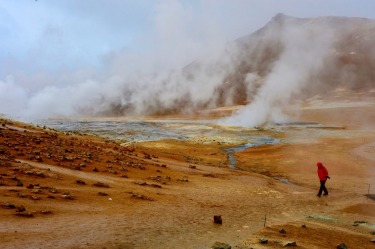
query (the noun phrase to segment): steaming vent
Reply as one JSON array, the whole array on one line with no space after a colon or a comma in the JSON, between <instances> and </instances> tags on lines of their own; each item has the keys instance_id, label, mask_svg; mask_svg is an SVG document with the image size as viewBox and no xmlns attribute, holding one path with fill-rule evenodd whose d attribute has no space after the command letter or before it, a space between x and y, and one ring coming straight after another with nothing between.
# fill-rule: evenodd
<instances>
[{"instance_id":1,"label":"steaming vent","mask_svg":"<svg viewBox=\"0 0 375 249\"><path fill-rule=\"evenodd\" d=\"M375 21L370 19L337 17L303 18L294 18L279 13L266 26L251 34L240 38L227 45L225 49L211 58L196 61L186 66L178 72L173 72L161 79L158 88L147 93L145 97L133 102L128 98L129 92L136 96L142 95L134 89L124 89L123 102L114 102L100 114L107 115L123 115L127 113L160 114L193 112L204 109L216 108L231 105L246 105L246 107L224 122L239 123L245 125L257 125L269 121L281 121L285 115L291 102L301 100L318 94L322 95L331 93L338 88L343 88L352 91L366 91L375 87L375 52L373 46L375 42Z\"/></svg>"},{"instance_id":2,"label":"steaming vent","mask_svg":"<svg viewBox=\"0 0 375 249\"><path fill-rule=\"evenodd\" d=\"M344 89L349 92L354 91L368 92L375 87L375 20L360 18L338 17L296 18L279 14L274 17L262 28L253 33L238 39L226 45L224 49L201 58L178 70L156 75L129 77L113 76L103 80L89 80L74 88L44 89L22 107L22 115L31 116L43 113L53 116L69 115L104 116L118 116L189 113L229 106L244 105L221 123L250 126L259 125L268 122L286 122L290 113L290 105L317 95L323 96L337 93L337 89ZM69 103L63 106L58 105L65 99L70 99Z\"/></svg>"}]
</instances>

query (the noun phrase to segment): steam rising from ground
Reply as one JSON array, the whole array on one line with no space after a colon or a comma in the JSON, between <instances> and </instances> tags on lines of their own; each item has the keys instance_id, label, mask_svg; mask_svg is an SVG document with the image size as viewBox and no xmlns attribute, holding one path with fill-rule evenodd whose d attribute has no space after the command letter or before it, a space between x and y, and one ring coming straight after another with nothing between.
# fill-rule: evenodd
<instances>
[{"instance_id":1,"label":"steam rising from ground","mask_svg":"<svg viewBox=\"0 0 375 249\"><path fill-rule=\"evenodd\" d=\"M291 22L289 25L283 26L281 30L276 30L270 31L274 34L282 34L274 39L279 39L283 47L283 50L271 68L269 73L265 76L263 84L253 96L248 96L254 100L232 116L223 120L227 124L235 124L243 126L254 126L262 124L268 121L279 122L286 122L289 118L287 112L294 99L301 100L302 91L312 82L307 80L315 73L322 71L322 67L326 58L329 54L333 41L330 30L323 26L307 26L305 30ZM247 82L247 88L252 88L253 80Z\"/></svg>"},{"instance_id":2,"label":"steam rising from ground","mask_svg":"<svg viewBox=\"0 0 375 249\"><path fill-rule=\"evenodd\" d=\"M153 55L146 57L149 61L145 61L142 56L132 54L125 50L108 54L102 61L108 65L99 72L91 68L82 69L78 71L67 70L61 73L67 79L79 83L66 86L57 83L62 79L54 78L49 75L40 76L40 78L56 81L56 85L41 85L36 89L30 90L25 83L21 84L10 77L0 82L0 112L22 119L70 116L118 116L172 113L186 113L228 105L247 104L230 117L218 121L225 124L247 126L261 125L267 122L287 121L291 103L304 97L337 86L331 82L341 77L334 74L351 76L350 85L358 79L347 67L332 66L337 64L337 52L334 46L342 38L341 33L344 29L331 22L312 21L312 19L296 19L279 15L262 29L251 35L222 46L220 42L214 43L204 52L195 48L193 41L188 47L175 47L175 51L190 55L180 59L180 53L172 54L166 44L156 49L163 51L163 56ZM159 44L163 44L163 37L178 32L181 25L170 26L167 33L163 24L170 21L160 17ZM158 67L157 60L166 61L173 70L164 70ZM23 81L38 85L38 76L30 79L25 77ZM188 36L176 35L182 39L189 40ZM176 60L186 63L173 65ZM327 65L332 62L331 68L327 72ZM180 44L177 37L173 44ZM140 65L146 70L139 71Z\"/></svg>"}]
</instances>

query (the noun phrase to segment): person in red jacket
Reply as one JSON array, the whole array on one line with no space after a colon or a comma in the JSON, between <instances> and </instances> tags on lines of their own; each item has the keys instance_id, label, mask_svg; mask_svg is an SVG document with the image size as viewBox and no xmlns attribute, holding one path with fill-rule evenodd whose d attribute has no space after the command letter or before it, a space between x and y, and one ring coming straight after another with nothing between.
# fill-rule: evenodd
<instances>
[{"instance_id":1,"label":"person in red jacket","mask_svg":"<svg viewBox=\"0 0 375 249\"><path fill-rule=\"evenodd\" d=\"M328 195L328 191L325 185L327 179L330 179L328 172L328 171L324 165L320 162L317 162L317 167L318 167L317 171L320 182L320 187L319 191L317 195L319 198L321 195L323 191L325 193L322 195Z\"/></svg>"}]
</instances>

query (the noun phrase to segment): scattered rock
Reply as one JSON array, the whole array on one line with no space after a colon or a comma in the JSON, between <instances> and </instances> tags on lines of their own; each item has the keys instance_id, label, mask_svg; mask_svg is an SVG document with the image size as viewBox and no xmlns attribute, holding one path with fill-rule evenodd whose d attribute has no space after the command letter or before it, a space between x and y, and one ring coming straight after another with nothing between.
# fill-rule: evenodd
<instances>
[{"instance_id":1,"label":"scattered rock","mask_svg":"<svg viewBox=\"0 0 375 249\"><path fill-rule=\"evenodd\" d=\"M130 197L138 199L145 200L153 201L154 199L150 197L148 197L144 195L136 193L132 193L132 196Z\"/></svg>"},{"instance_id":2,"label":"scattered rock","mask_svg":"<svg viewBox=\"0 0 375 249\"><path fill-rule=\"evenodd\" d=\"M287 242L284 246L284 247L288 247L297 246L297 244L294 240L293 242Z\"/></svg>"},{"instance_id":3,"label":"scattered rock","mask_svg":"<svg viewBox=\"0 0 375 249\"><path fill-rule=\"evenodd\" d=\"M41 194L44 192L40 189L34 189L30 192L37 194Z\"/></svg>"},{"instance_id":4,"label":"scattered rock","mask_svg":"<svg viewBox=\"0 0 375 249\"><path fill-rule=\"evenodd\" d=\"M206 173L208 174L203 174L203 177L208 177L217 178L217 175L216 175L212 173Z\"/></svg>"},{"instance_id":5,"label":"scattered rock","mask_svg":"<svg viewBox=\"0 0 375 249\"><path fill-rule=\"evenodd\" d=\"M26 211L25 207L21 205L22 206L17 206L16 208L16 212L22 212Z\"/></svg>"},{"instance_id":6,"label":"scattered rock","mask_svg":"<svg viewBox=\"0 0 375 249\"><path fill-rule=\"evenodd\" d=\"M149 186L157 188L161 188L163 187L157 184L150 184L146 182L142 181L136 181L132 183L143 186Z\"/></svg>"},{"instance_id":7,"label":"scattered rock","mask_svg":"<svg viewBox=\"0 0 375 249\"><path fill-rule=\"evenodd\" d=\"M41 197L33 195L34 196L29 197L33 200L40 200L41 198Z\"/></svg>"},{"instance_id":8,"label":"scattered rock","mask_svg":"<svg viewBox=\"0 0 375 249\"><path fill-rule=\"evenodd\" d=\"M44 210L40 211L40 213L45 215L50 214L52 214L52 211L48 210Z\"/></svg>"},{"instance_id":9,"label":"scattered rock","mask_svg":"<svg viewBox=\"0 0 375 249\"><path fill-rule=\"evenodd\" d=\"M29 189L35 188L34 187L34 185L32 184L30 184L26 187Z\"/></svg>"},{"instance_id":10,"label":"scattered rock","mask_svg":"<svg viewBox=\"0 0 375 249\"><path fill-rule=\"evenodd\" d=\"M10 209L14 209L15 207L15 205L7 202L2 202L4 203L0 203L0 206L4 208Z\"/></svg>"},{"instance_id":11,"label":"scattered rock","mask_svg":"<svg viewBox=\"0 0 375 249\"><path fill-rule=\"evenodd\" d=\"M264 244L268 243L268 239L266 238L260 238L259 242L260 240L260 243Z\"/></svg>"},{"instance_id":12,"label":"scattered rock","mask_svg":"<svg viewBox=\"0 0 375 249\"><path fill-rule=\"evenodd\" d=\"M116 173L118 172L113 169L109 169L108 172L114 174L118 174Z\"/></svg>"},{"instance_id":13,"label":"scattered rock","mask_svg":"<svg viewBox=\"0 0 375 249\"><path fill-rule=\"evenodd\" d=\"M213 246L211 246L211 249L231 249L231 246L228 244L220 242L215 242Z\"/></svg>"},{"instance_id":14,"label":"scattered rock","mask_svg":"<svg viewBox=\"0 0 375 249\"><path fill-rule=\"evenodd\" d=\"M77 178L76 183L81 185L85 185L87 184L83 181L79 179L78 180Z\"/></svg>"},{"instance_id":15,"label":"scattered rock","mask_svg":"<svg viewBox=\"0 0 375 249\"><path fill-rule=\"evenodd\" d=\"M99 192L97 193L101 196L108 196L108 194L103 192Z\"/></svg>"},{"instance_id":16,"label":"scattered rock","mask_svg":"<svg viewBox=\"0 0 375 249\"><path fill-rule=\"evenodd\" d=\"M375 235L375 230L373 231L370 232L371 235Z\"/></svg>"},{"instance_id":17,"label":"scattered rock","mask_svg":"<svg viewBox=\"0 0 375 249\"><path fill-rule=\"evenodd\" d=\"M57 193L57 189L54 187L52 187L48 190L52 193Z\"/></svg>"},{"instance_id":18,"label":"scattered rock","mask_svg":"<svg viewBox=\"0 0 375 249\"><path fill-rule=\"evenodd\" d=\"M75 199L75 197L71 195L69 194L71 193L63 193L61 197L65 199L67 199L71 200Z\"/></svg>"},{"instance_id":19,"label":"scattered rock","mask_svg":"<svg viewBox=\"0 0 375 249\"><path fill-rule=\"evenodd\" d=\"M189 180L185 178L179 179L181 178L177 179L177 181L188 182L189 182Z\"/></svg>"},{"instance_id":20,"label":"scattered rock","mask_svg":"<svg viewBox=\"0 0 375 249\"><path fill-rule=\"evenodd\" d=\"M368 222L366 221L354 221L354 224L365 224Z\"/></svg>"},{"instance_id":21,"label":"scattered rock","mask_svg":"<svg viewBox=\"0 0 375 249\"><path fill-rule=\"evenodd\" d=\"M98 183L94 183L93 186L107 188L109 188L109 185L101 182L96 182Z\"/></svg>"},{"instance_id":22,"label":"scattered rock","mask_svg":"<svg viewBox=\"0 0 375 249\"><path fill-rule=\"evenodd\" d=\"M167 176L163 176L157 175L159 176L151 176L147 179L155 180L153 181L161 182L162 184L166 184L167 181L171 181L171 177Z\"/></svg>"},{"instance_id":23,"label":"scattered rock","mask_svg":"<svg viewBox=\"0 0 375 249\"><path fill-rule=\"evenodd\" d=\"M222 217L219 215L214 215L214 223L217 224L222 224Z\"/></svg>"},{"instance_id":24,"label":"scattered rock","mask_svg":"<svg viewBox=\"0 0 375 249\"><path fill-rule=\"evenodd\" d=\"M30 218L34 216L33 213L24 211L25 212L19 212L15 214L18 216L26 217Z\"/></svg>"},{"instance_id":25,"label":"scattered rock","mask_svg":"<svg viewBox=\"0 0 375 249\"><path fill-rule=\"evenodd\" d=\"M279 230L279 233L284 234L286 234L286 230L283 228Z\"/></svg>"},{"instance_id":26,"label":"scattered rock","mask_svg":"<svg viewBox=\"0 0 375 249\"><path fill-rule=\"evenodd\" d=\"M29 195L27 195L23 193L18 193L17 196L22 198L26 198L31 196Z\"/></svg>"},{"instance_id":27,"label":"scattered rock","mask_svg":"<svg viewBox=\"0 0 375 249\"><path fill-rule=\"evenodd\" d=\"M23 184L21 181L18 181L16 185L17 186L21 186L22 188Z\"/></svg>"},{"instance_id":28,"label":"scattered rock","mask_svg":"<svg viewBox=\"0 0 375 249\"><path fill-rule=\"evenodd\" d=\"M343 243L341 243L337 245L336 248L337 249L347 249L347 246Z\"/></svg>"},{"instance_id":29,"label":"scattered rock","mask_svg":"<svg viewBox=\"0 0 375 249\"><path fill-rule=\"evenodd\" d=\"M305 228L306 228L308 227L304 224L300 227Z\"/></svg>"}]
</instances>

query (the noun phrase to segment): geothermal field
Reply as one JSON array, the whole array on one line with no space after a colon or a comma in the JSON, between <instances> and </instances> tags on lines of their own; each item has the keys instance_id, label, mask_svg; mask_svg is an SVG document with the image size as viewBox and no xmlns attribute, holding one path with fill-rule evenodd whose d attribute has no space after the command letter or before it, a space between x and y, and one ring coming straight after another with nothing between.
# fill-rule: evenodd
<instances>
[{"instance_id":1,"label":"geothermal field","mask_svg":"<svg viewBox=\"0 0 375 249\"><path fill-rule=\"evenodd\" d=\"M299 18L278 14L262 28L230 43L219 53L198 59L182 68L167 74L130 78L122 77L121 72L88 80L71 87L46 87L33 94L26 94L14 81L0 82L1 92L8 108L1 106L0 133L0 249L33 248L142 249L189 248L194 249L215 248L257 249L290 247L311 249L332 248L375 248L375 105L375 21L370 19L337 17ZM330 177L326 184L329 195L317 197L320 184L317 173L317 161L326 166ZM22 101L16 97L29 96L29 100Z\"/></svg>"},{"instance_id":2,"label":"geothermal field","mask_svg":"<svg viewBox=\"0 0 375 249\"><path fill-rule=\"evenodd\" d=\"M37 126L2 119L0 133L1 149L0 185L1 205L1 248L211 248L217 242L228 244L235 248L280 248L295 241L297 248L333 248L342 243L351 248L374 248L375 218L374 184L375 114L374 102L350 103L319 101L315 100L302 110L299 119L292 122L252 128L216 125L213 119L189 119L185 116L165 119L124 120L118 119L72 121L68 120L48 121ZM316 197L319 186L316 170L316 161L321 161L328 168L331 179L327 181L328 196ZM213 223L216 215L221 215L222 224ZM367 116L367 125L359 121L362 116Z\"/></svg>"}]
</instances>

